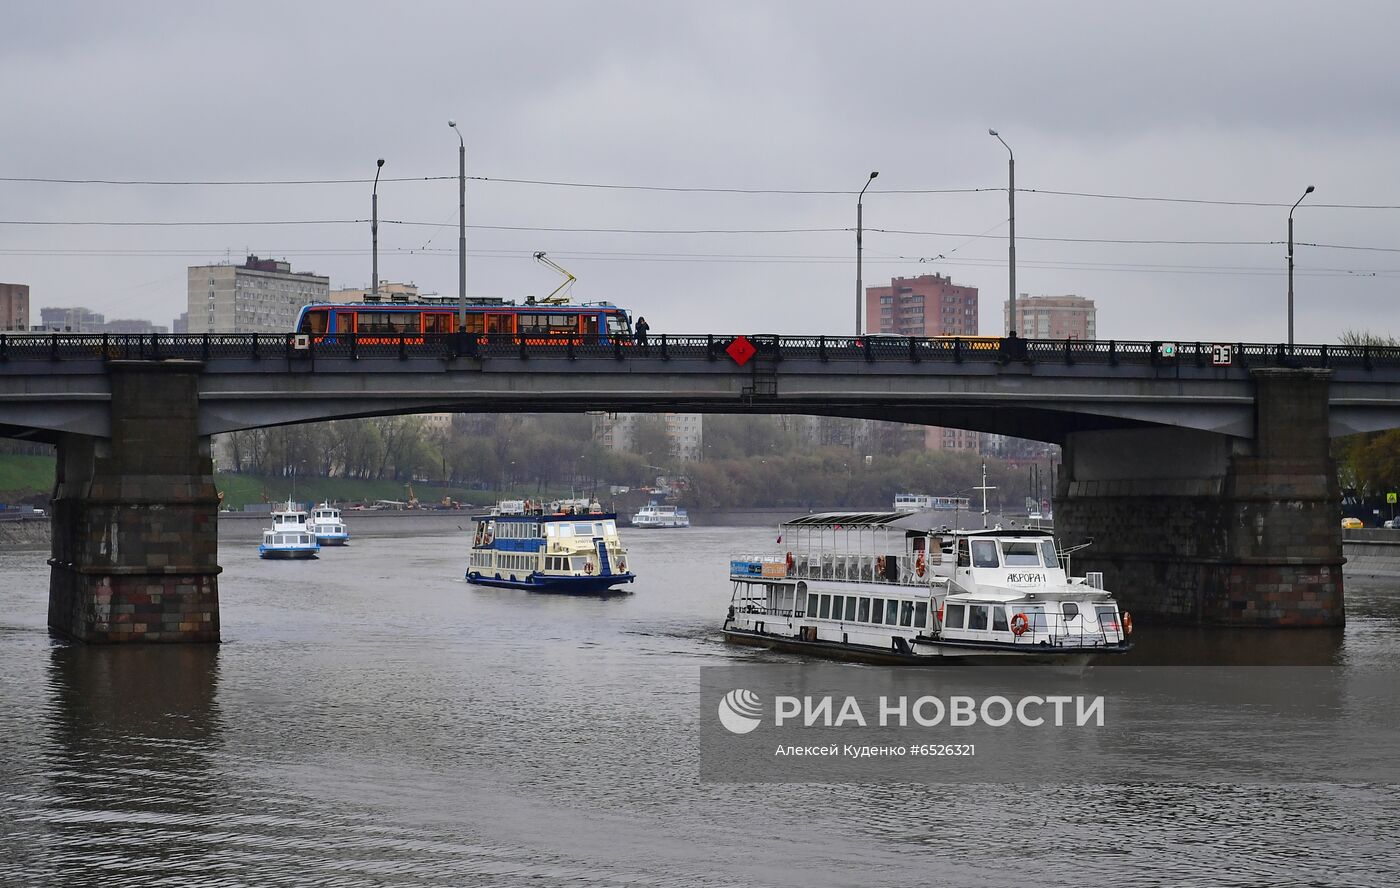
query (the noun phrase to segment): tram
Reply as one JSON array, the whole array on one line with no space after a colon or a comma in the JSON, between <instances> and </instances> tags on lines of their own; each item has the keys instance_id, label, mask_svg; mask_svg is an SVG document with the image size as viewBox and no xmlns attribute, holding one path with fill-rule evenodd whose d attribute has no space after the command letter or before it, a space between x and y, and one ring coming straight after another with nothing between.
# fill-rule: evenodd
<instances>
[{"instance_id":1,"label":"tram","mask_svg":"<svg viewBox=\"0 0 1400 888\"><path fill-rule=\"evenodd\" d=\"M535 302L518 305L512 300L478 299L467 302L465 332L486 336L507 335L522 337L527 344L564 344L572 340L576 344L632 342L631 313L609 302L567 304ZM458 333L460 306L455 298L420 297L416 300L366 301L362 303L311 303L301 309L294 332L312 335L316 343L333 342L338 334L357 333L360 344L398 344L401 339L411 345L423 343L428 336Z\"/></svg>"}]
</instances>

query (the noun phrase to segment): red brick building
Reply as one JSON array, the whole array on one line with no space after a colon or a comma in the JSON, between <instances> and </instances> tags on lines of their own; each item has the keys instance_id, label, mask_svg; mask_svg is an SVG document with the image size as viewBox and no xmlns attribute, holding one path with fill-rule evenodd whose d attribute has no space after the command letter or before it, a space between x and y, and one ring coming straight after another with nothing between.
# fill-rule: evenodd
<instances>
[{"instance_id":1,"label":"red brick building","mask_svg":"<svg viewBox=\"0 0 1400 888\"><path fill-rule=\"evenodd\" d=\"M865 331L873 333L889 333L912 336L974 335L978 333L978 288L955 285L947 275L928 274L915 277L892 279L890 286L870 287L866 288Z\"/></svg>"},{"instance_id":2,"label":"red brick building","mask_svg":"<svg viewBox=\"0 0 1400 888\"><path fill-rule=\"evenodd\" d=\"M30 324L30 315L29 311L30 295L29 285L0 283L0 331L28 331Z\"/></svg>"}]
</instances>

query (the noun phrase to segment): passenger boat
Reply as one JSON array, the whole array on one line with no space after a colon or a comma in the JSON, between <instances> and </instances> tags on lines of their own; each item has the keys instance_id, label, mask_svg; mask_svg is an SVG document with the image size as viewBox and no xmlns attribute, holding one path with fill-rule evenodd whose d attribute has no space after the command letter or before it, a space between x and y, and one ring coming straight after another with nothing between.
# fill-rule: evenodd
<instances>
[{"instance_id":1,"label":"passenger boat","mask_svg":"<svg viewBox=\"0 0 1400 888\"><path fill-rule=\"evenodd\" d=\"M326 546L343 546L349 542L349 533L342 519L340 510L323 501L313 509L309 526L319 545Z\"/></svg>"},{"instance_id":2,"label":"passenger boat","mask_svg":"<svg viewBox=\"0 0 1400 888\"><path fill-rule=\"evenodd\" d=\"M1027 529L955 531L940 523L946 515L891 513L826 513L800 517L781 526L778 541L787 540L785 551L731 557L732 598L722 632L732 642L850 659L883 662L927 662L950 657L991 656L1060 659L1125 652L1131 648L1132 618L1103 587L1101 573L1069 577L1069 551L1058 550L1050 532Z\"/></svg>"},{"instance_id":3,"label":"passenger boat","mask_svg":"<svg viewBox=\"0 0 1400 888\"><path fill-rule=\"evenodd\" d=\"M475 526L466 579L472 584L547 592L582 594L604 593L621 584L632 582L636 576L627 569L627 553L618 534L616 514L604 512L598 503L585 500L563 500L540 506L528 501L502 501L490 514L474 517Z\"/></svg>"},{"instance_id":4,"label":"passenger boat","mask_svg":"<svg viewBox=\"0 0 1400 888\"><path fill-rule=\"evenodd\" d=\"M683 528L691 526L686 510L672 505L663 505L653 501L630 517L632 526L642 528Z\"/></svg>"},{"instance_id":5,"label":"passenger boat","mask_svg":"<svg viewBox=\"0 0 1400 888\"><path fill-rule=\"evenodd\" d=\"M917 494L900 493L896 494L893 504L893 511L908 513L930 510L954 510L969 511L971 507L970 499L966 497L944 496L933 496Z\"/></svg>"},{"instance_id":6,"label":"passenger boat","mask_svg":"<svg viewBox=\"0 0 1400 888\"><path fill-rule=\"evenodd\" d=\"M306 559L317 558L320 548L315 535L308 526L307 513L288 502L285 507L272 513L273 527L264 531L259 550L260 557L267 559Z\"/></svg>"}]
</instances>

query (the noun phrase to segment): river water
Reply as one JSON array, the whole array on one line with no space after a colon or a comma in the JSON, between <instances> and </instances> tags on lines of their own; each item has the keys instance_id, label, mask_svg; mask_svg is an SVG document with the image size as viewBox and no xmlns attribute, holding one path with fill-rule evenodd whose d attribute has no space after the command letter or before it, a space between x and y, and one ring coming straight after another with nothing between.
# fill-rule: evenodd
<instances>
[{"instance_id":1,"label":"river water","mask_svg":"<svg viewBox=\"0 0 1400 888\"><path fill-rule=\"evenodd\" d=\"M726 553L769 542L762 528L694 528L684 532L630 531L630 564L641 576L632 594L605 598L556 597L470 587L462 583L465 545L461 534L365 537L314 562L261 562L251 538L222 541L222 646L82 647L52 640L46 631L47 553L37 548L0 551L0 884L54 886L787 885L1394 885L1400 877L1400 787L1369 784L1249 785L1209 784L733 784L701 781L697 762L698 670L738 659L792 661L796 658L728 647L717 632L729 596ZM1351 581L1346 632L1290 635L1338 662L1400 659L1400 582ZM1155 643L1141 630L1143 656L1201 658L1276 646L1279 633L1163 633Z\"/></svg>"}]
</instances>

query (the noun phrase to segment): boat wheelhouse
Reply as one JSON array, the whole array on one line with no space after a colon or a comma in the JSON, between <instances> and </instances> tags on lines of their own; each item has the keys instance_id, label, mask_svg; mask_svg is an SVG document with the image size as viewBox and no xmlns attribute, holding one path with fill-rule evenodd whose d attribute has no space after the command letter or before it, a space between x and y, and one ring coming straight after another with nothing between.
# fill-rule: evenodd
<instances>
[{"instance_id":1,"label":"boat wheelhouse","mask_svg":"<svg viewBox=\"0 0 1400 888\"><path fill-rule=\"evenodd\" d=\"M308 526L320 546L343 546L349 542L349 533L342 519L340 510L324 502L313 508Z\"/></svg>"},{"instance_id":2,"label":"boat wheelhouse","mask_svg":"<svg viewBox=\"0 0 1400 888\"><path fill-rule=\"evenodd\" d=\"M549 592L581 594L602 594L621 584L632 582L636 576L627 569L627 552L620 539L615 514L604 512L597 503L584 500L565 500L538 506L527 500L501 502L491 514L474 517L475 526L466 579L472 584Z\"/></svg>"},{"instance_id":3,"label":"boat wheelhouse","mask_svg":"<svg viewBox=\"0 0 1400 888\"><path fill-rule=\"evenodd\" d=\"M272 513L273 527L264 531L259 549L260 557L266 559L310 559L318 557L320 548L315 535L308 525L307 513L288 502L284 507Z\"/></svg>"},{"instance_id":4,"label":"boat wheelhouse","mask_svg":"<svg viewBox=\"0 0 1400 888\"><path fill-rule=\"evenodd\" d=\"M991 656L1060 659L1129 651L1132 619L1103 587L1101 573L1072 578L1068 572L1070 551L1059 550L1051 533L1029 529L956 531L940 524L942 517L929 513L817 513L782 524L778 535L786 551L736 555L731 558L732 598L722 632L733 642L860 660L926 662L945 657Z\"/></svg>"},{"instance_id":5,"label":"boat wheelhouse","mask_svg":"<svg viewBox=\"0 0 1400 888\"><path fill-rule=\"evenodd\" d=\"M642 528L685 528L690 526L690 521L686 510L672 505L664 505L653 501L641 508L631 518L632 526Z\"/></svg>"}]
</instances>

